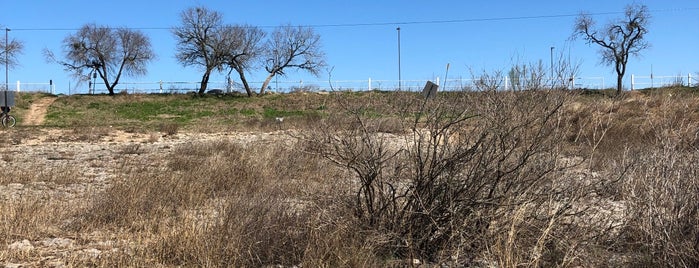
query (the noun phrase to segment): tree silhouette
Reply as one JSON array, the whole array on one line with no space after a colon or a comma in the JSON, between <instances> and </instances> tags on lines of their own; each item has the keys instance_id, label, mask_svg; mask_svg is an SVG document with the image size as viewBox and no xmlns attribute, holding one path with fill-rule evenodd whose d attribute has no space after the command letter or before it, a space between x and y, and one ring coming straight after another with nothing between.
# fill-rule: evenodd
<instances>
[{"instance_id":1,"label":"tree silhouette","mask_svg":"<svg viewBox=\"0 0 699 268\"><path fill-rule=\"evenodd\" d=\"M617 95L621 93L622 89L622 81L625 74L628 61L630 55L638 56L642 50L647 48L651 45L644 38L648 31L647 27L649 23L650 15L648 9L645 5L634 4L626 6L624 18L616 22L610 23L606 26L598 29L593 29L595 22L590 15L582 14L576 18L574 37L579 36L586 40L588 44L593 43L600 46L601 62L607 65L614 65L617 76Z\"/></svg>"}]
</instances>

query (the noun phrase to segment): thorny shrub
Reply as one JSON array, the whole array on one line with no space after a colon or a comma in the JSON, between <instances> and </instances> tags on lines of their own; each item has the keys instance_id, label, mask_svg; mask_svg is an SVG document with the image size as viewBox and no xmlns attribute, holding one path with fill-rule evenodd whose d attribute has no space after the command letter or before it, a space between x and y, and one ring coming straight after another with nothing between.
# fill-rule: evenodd
<instances>
[{"instance_id":1,"label":"thorny shrub","mask_svg":"<svg viewBox=\"0 0 699 268\"><path fill-rule=\"evenodd\" d=\"M586 196L586 188L597 183L582 184L566 183L564 174L579 162L565 160L561 144L569 131L562 121L562 108L571 96L567 93L541 91L501 92L487 87L479 92L463 92L458 99L414 100L412 107L404 107L405 121L406 135L385 134L380 131L382 121L363 115L361 106L345 106L354 117L353 127L339 129L332 123L325 123L318 132L308 137L315 145L312 149L351 174L345 178L355 186L349 202L354 216L364 229L377 235L377 254L392 258L414 258L434 262L455 261L462 265L484 260L503 261L500 257L507 255L513 266L526 262L535 265L546 261L550 265L571 262L572 242L563 240L574 236L553 236L570 225L570 216L583 213L584 209L573 204ZM506 247L500 234L510 229L509 240L517 243L516 247ZM589 239L578 235L577 239Z\"/></svg>"}]
</instances>

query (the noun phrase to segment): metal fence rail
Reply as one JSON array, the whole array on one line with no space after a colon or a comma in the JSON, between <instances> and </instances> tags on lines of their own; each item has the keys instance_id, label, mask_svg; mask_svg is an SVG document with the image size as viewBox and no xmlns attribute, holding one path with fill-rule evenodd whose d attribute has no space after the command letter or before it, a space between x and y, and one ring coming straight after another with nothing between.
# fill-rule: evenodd
<instances>
[{"instance_id":1,"label":"metal fence rail","mask_svg":"<svg viewBox=\"0 0 699 268\"><path fill-rule=\"evenodd\" d=\"M362 80L341 80L323 81L319 80L311 81L274 80L268 85L267 92L284 93L302 91L316 92L333 90L344 91L359 91L374 90L389 91L398 89L399 80L378 80L369 78ZM195 92L199 89L200 81L156 81L154 82L120 82L115 89L115 93L146 94L154 93L177 94ZM62 88L53 83L27 83L18 81L9 85L11 90L19 92L42 92L56 94L103 94L108 92L104 86L98 83L93 85L85 83L72 87ZM643 88L677 85L699 86L696 76L689 74L685 76L641 76L631 75L631 90ZM557 80L551 80L543 79L543 86L548 87L575 89L606 89L605 77L572 77L563 84ZM440 91L455 91L467 89L476 89L477 79L469 78L451 78L445 81L437 77L430 81L440 85ZM243 86L239 83L232 81L210 81L206 89L219 90L227 93L236 92L245 93ZM527 81L511 81L509 77L505 76L497 79L498 90L516 90ZM400 90L409 91L421 91L428 79L421 80L400 80ZM263 83L259 81L253 81L248 83L254 92L258 92Z\"/></svg>"},{"instance_id":2,"label":"metal fence rail","mask_svg":"<svg viewBox=\"0 0 699 268\"><path fill-rule=\"evenodd\" d=\"M671 86L699 86L699 82L696 76L694 76L690 73L685 76L681 75L671 76L656 76L652 75L646 76L631 75L631 90L646 88L662 87Z\"/></svg>"}]
</instances>

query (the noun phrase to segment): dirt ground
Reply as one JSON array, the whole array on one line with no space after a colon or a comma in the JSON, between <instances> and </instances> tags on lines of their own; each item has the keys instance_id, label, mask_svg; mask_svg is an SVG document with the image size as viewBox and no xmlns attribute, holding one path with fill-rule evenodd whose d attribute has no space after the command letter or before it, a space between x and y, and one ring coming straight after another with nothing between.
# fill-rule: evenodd
<instances>
[{"instance_id":1,"label":"dirt ground","mask_svg":"<svg viewBox=\"0 0 699 268\"><path fill-rule=\"evenodd\" d=\"M29 110L24 119L24 124L34 126L40 125L44 122L48 107L57 99L54 97L46 97L38 100L31 105Z\"/></svg>"},{"instance_id":2,"label":"dirt ground","mask_svg":"<svg viewBox=\"0 0 699 268\"><path fill-rule=\"evenodd\" d=\"M9 207L26 200L48 199L57 204L85 203L91 196L105 189L118 174L118 169L130 163L154 168L165 167L164 158L179 146L186 143L224 140L243 143L258 142L267 142L274 143L290 139L290 135L283 131L267 133L242 133L238 132L216 133L179 133L172 135L161 133L130 133L119 130L101 130L97 133L91 134L87 132L88 137L77 137L74 129L57 129L37 127L19 128L8 130L3 134L13 137L5 138L7 142L0 144L0 168L5 171L0 179L0 206ZM29 237L19 234L9 234L12 240L5 244L0 244L0 267L64 267L66 257L75 258L98 258L101 253L109 248L110 238L97 234L82 234L78 237L62 237L60 232L43 231L36 234L45 233L42 237ZM41 125L46 114L46 109L55 98L44 98L34 102L21 124L34 126Z\"/></svg>"}]
</instances>

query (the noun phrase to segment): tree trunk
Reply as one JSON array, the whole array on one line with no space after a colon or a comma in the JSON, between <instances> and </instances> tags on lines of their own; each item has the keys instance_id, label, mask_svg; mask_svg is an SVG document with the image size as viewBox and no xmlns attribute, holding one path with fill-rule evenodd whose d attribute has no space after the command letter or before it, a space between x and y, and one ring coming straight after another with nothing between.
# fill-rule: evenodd
<instances>
[{"instance_id":1,"label":"tree trunk","mask_svg":"<svg viewBox=\"0 0 699 268\"><path fill-rule=\"evenodd\" d=\"M238 73L241 80L248 96L248 97L252 97L253 95L252 91L245 77L243 69L238 69L236 68L237 73Z\"/></svg>"},{"instance_id":2,"label":"tree trunk","mask_svg":"<svg viewBox=\"0 0 699 268\"><path fill-rule=\"evenodd\" d=\"M617 95L621 95L622 91L623 81L623 75L619 74L617 76L617 89L616 93Z\"/></svg>"},{"instance_id":3,"label":"tree trunk","mask_svg":"<svg viewBox=\"0 0 699 268\"><path fill-rule=\"evenodd\" d=\"M618 57L617 59L616 65L617 81L617 91L615 95L620 96L622 92L623 82L623 78L625 74L627 61L623 58L619 59Z\"/></svg>"},{"instance_id":4,"label":"tree trunk","mask_svg":"<svg viewBox=\"0 0 699 268\"><path fill-rule=\"evenodd\" d=\"M207 88L208 83L211 71L212 70L206 70L204 74L203 75L200 86L198 94L202 96L205 92Z\"/></svg>"},{"instance_id":5,"label":"tree trunk","mask_svg":"<svg viewBox=\"0 0 699 268\"><path fill-rule=\"evenodd\" d=\"M105 86L108 91L108 95L111 96L115 95L114 90L115 86L116 88L117 81L116 81L112 84L110 84L106 76L101 73L100 72L100 77ZM93 93L94 95L94 92Z\"/></svg>"},{"instance_id":6,"label":"tree trunk","mask_svg":"<svg viewBox=\"0 0 699 268\"><path fill-rule=\"evenodd\" d=\"M274 75L274 73L270 73L268 77L264 81L260 90L260 95L263 95L265 91L265 90L269 84Z\"/></svg>"}]
</instances>

